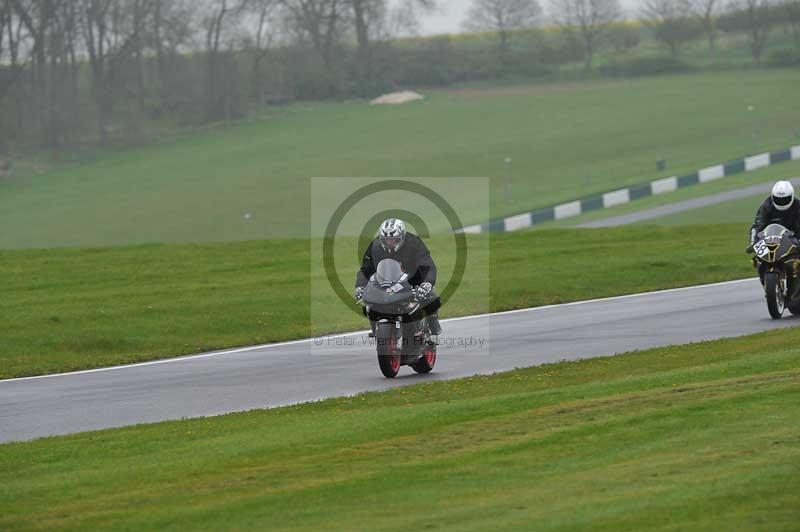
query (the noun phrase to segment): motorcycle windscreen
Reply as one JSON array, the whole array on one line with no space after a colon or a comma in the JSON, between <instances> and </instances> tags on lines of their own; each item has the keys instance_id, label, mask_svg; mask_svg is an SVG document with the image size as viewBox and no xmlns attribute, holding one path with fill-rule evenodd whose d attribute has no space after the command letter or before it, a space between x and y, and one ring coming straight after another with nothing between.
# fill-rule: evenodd
<instances>
[{"instance_id":1,"label":"motorcycle windscreen","mask_svg":"<svg viewBox=\"0 0 800 532\"><path fill-rule=\"evenodd\" d=\"M391 259L383 259L378 265L375 276L377 283L382 287L386 287L394 285L402 280L404 273L401 265L398 261Z\"/></svg>"},{"instance_id":2,"label":"motorcycle windscreen","mask_svg":"<svg viewBox=\"0 0 800 532\"><path fill-rule=\"evenodd\" d=\"M772 236L777 237L781 237L785 233L790 231L782 225L778 224L770 224L763 230L763 234L764 238Z\"/></svg>"}]
</instances>

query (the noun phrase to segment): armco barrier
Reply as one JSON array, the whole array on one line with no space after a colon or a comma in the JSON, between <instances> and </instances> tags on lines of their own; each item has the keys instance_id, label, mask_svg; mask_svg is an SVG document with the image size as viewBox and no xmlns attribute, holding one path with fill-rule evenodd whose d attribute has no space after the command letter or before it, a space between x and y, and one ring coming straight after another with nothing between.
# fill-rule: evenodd
<instances>
[{"instance_id":1,"label":"armco barrier","mask_svg":"<svg viewBox=\"0 0 800 532\"><path fill-rule=\"evenodd\" d=\"M664 178L575 200L561 204L511 216L486 223L463 228L464 233L505 232L525 229L544 222L575 217L587 212L611 207L631 202L641 198L671 192L684 187L705 183L743 172L747 172L793 160L800 160L800 144L784 150L759 154L728 162L707 167L687 175Z\"/></svg>"}]
</instances>

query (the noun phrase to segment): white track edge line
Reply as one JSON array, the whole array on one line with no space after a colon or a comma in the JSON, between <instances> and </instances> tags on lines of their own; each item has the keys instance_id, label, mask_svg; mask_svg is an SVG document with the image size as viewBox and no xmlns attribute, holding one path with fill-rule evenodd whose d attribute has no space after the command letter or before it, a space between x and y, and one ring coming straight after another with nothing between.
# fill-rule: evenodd
<instances>
[{"instance_id":1,"label":"white track edge line","mask_svg":"<svg viewBox=\"0 0 800 532\"><path fill-rule=\"evenodd\" d=\"M97 373L172 363L177 363L240 353L264 349L268 349L310 343L319 338L342 338L366 334L367 330L331 335L321 335L316 337L298 340L250 346L201 354L185 356L121 365L77 371L0 380L0 387L5 383L10 383ZM646 296L664 294L750 282L758 278L747 278L736 280L653 291L557 304L498 312L473 315L446 319L441 321L447 323L475 319L541 311L550 309L568 307L594 303L616 301Z\"/></svg>"}]
</instances>

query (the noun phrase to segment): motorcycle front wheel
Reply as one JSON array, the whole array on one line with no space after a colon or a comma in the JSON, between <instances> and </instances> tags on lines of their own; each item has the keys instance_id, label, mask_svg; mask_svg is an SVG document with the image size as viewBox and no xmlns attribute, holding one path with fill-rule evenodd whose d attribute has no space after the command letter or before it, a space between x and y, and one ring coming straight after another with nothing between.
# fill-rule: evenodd
<instances>
[{"instance_id":1,"label":"motorcycle front wheel","mask_svg":"<svg viewBox=\"0 0 800 532\"><path fill-rule=\"evenodd\" d=\"M376 336L378 360L380 369L383 375L387 378L395 378L399 372L401 364L401 346L399 346L397 330L394 323L378 323L376 330Z\"/></svg>"},{"instance_id":2,"label":"motorcycle front wheel","mask_svg":"<svg viewBox=\"0 0 800 532\"><path fill-rule=\"evenodd\" d=\"M776 320L782 318L785 306L785 294L783 284L779 274L774 272L770 272L765 275L765 280L764 285L766 296L768 310L771 317Z\"/></svg>"}]
</instances>

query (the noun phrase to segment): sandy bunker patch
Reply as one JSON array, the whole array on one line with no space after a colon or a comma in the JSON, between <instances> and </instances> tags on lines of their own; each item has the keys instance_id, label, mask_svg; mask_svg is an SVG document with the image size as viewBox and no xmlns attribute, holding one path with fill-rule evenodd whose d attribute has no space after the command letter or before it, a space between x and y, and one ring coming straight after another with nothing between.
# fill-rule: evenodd
<instances>
[{"instance_id":1,"label":"sandy bunker patch","mask_svg":"<svg viewBox=\"0 0 800 532\"><path fill-rule=\"evenodd\" d=\"M424 96L416 92L410 91L402 91L383 95L371 101L371 105L392 105L403 104L415 101L423 100Z\"/></svg>"}]
</instances>

